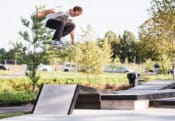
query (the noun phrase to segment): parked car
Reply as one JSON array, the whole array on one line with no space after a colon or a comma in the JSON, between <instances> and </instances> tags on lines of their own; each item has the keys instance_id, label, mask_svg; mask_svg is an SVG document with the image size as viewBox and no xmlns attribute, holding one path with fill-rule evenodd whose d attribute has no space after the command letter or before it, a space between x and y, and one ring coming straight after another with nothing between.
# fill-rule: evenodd
<instances>
[{"instance_id":1,"label":"parked car","mask_svg":"<svg viewBox=\"0 0 175 121\"><path fill-rule=\"evenodd\" d=\"M42 64L41 63L38 67L39 72L40 71L51 72L53 70L51 66Z\"/></svg>"},{"instance_id":2,"label":"parked car","mask_svg":"<svg viewBox=\"0 0 175 121\"><path fill-rule=\"evenodd\" d=\"M124 73L133 72L133 70L125 67L120 66L122 67L120 67L114 68L114 72L117 73Z\"/></svg>"},{"instance_id":3,"label":"parked car","mask_svg":"<svg viewBox=\"0 0 175 121\"><path fill-rule=\"evenodd\" d=\"M63 65L63 71L66 72L72 72L76 71L76 65L71 63L66 63L68 64Z\"/></svg>"},{"instance_id":4,"label":"parked car","mask_svg":"<svg viewBox=\"0 0 175 121\"><path fill-rule=\"evenodd\" d=\"M109 72L110 73L114 72L114 68L117 68L111 65L106 65L104 68L104 72Z\"/></svg>"},{"instance_id":5,"label":"parked car","mask_svg":"<svg viewBox=\"0 0 175 121\"><path fill-rule=\"evenodd\" d=\"M160 65L158 64L154 64L153 67L153 72L160 73Z\"/></svg>"},{"instance_id":6,"label":"parked car","mask_svg":"<svg viewBox=\"0 0 175 121\"><path fill-rule=\"evenodd\" d=\"M9 70L9 67L5 65L1 64L0 65L0 70Z\"/></svg>"},{"instance_id":7,"label":"parked car","mask_svg":"<svg viewBox=\"0 0 175 121\"><path fill-rule=\"evenodd\" d=\"M148 69L144 72L147 72L150 73L148 72L152 73L156 73L156 74L160 73L160 65L156 63L156 64L153 65L151 69Z\"/></svg>"},{"instance_id":8,"label":"parked car","mask_svg":"<svg viewBox=\"0 0 175 121\"><path fill-rule=\"evenodd\" d=\"M117 73L122 73L133 72L133 70L122 66L119 67L111 65L106 66L104 68L104 72Z\"/></svg>"}]
</instances>

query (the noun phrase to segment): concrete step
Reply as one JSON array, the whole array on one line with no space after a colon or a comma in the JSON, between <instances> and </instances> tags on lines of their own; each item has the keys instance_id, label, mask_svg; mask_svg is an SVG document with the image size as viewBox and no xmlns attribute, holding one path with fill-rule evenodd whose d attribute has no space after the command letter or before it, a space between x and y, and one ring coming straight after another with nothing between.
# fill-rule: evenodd
<instances>
[{"instance_id":1,"label":"concrete step","mask_svg":"<svg viewBox=\"0 0 175 121\"><path fill-rule=\"evenodd\" d=\"M167 107L168 108L172 107L170 108L175 108L175 97L170 97L172 98L167 98L155 99L150 101L150 106L153 107L159 107L157 108L161 107L165 107L166 108Z\"/></svg>"},{"instance_id":2,"label":"concrete step","mask_svg":"<svg viewBox=\"0 0 175 121\"><path fill-rule=\"evenodd\" d=\"M100 109L101 107L100 95L98 94L79 94L78 97L78 99L75 106L76 109Z\"/></svg>"}]
</instances>

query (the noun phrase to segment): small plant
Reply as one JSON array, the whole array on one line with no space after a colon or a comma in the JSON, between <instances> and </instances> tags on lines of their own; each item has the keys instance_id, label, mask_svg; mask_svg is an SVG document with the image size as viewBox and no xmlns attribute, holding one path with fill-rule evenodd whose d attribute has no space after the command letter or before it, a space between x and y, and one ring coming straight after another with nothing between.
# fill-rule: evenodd
<instances>
[{"instance_id":1,"label":"small plant","mask_svg":"<svg viewBox=\"0 0 175 121\"><path fill-rule=\"evenodd\" d=\"M144 63L146 71L152 70L153 68L153 61L151 59L147 59L149 60L146 60L145 65Z\"/></svg>"}]
</instances>

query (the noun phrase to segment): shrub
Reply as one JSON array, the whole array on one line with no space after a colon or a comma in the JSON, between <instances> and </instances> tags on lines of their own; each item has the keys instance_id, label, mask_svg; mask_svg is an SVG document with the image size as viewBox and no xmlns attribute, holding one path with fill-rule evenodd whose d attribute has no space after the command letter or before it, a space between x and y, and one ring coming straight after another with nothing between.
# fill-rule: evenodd
<instances>
[{"instance_id":1,"label":"shrub","mask_svg":"<svg viewBox=\"0 0 175 121\"><path fill-rule=\"evenodd\" d=\"M32 103L34 102L36 98L38 93L34 93L30 91L11 91L3 90L5 91L1 91L0 94L0 105L19 105L23 104Z\"/></svg>"}]
</instances>

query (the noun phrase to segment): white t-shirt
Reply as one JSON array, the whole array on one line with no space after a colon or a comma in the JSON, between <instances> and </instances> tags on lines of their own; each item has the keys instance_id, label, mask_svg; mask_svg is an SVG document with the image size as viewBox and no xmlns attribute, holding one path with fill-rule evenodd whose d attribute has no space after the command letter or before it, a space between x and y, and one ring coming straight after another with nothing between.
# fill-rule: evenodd
<instances>
[{"instance_id":1,"label":"white t-shirt","mask_svg":"<svg viewBox=\"0 0 175 121\"><path fill-rule=\"evenodd\" d=\"M68 20L72 20L70 14L69 15L69 10L65 11L64 12L63 8L59 8L61 7L57 8L54 9L55 13L51 13L47 15L45 19L45 23L50 19L54 19L58 18L62 16L66 16Z\"/></svg>"}]
</instances>

